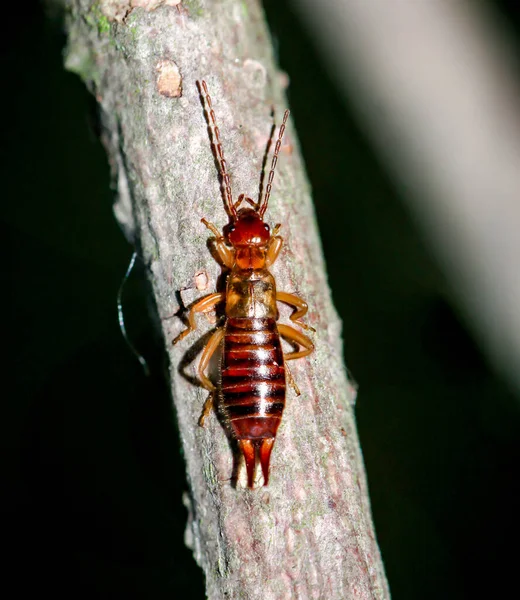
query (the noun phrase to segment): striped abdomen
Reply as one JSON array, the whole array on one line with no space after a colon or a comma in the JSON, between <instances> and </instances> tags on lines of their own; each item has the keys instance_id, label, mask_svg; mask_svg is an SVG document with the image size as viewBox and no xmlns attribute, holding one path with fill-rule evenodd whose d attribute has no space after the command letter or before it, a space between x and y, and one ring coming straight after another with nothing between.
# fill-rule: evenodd
<instances>
[{"instance_id":1,"label":"striped abdomen","mask_svg":"<svg viewBox=\"0 0 520 600\"><path fill-rule=\"evenodd\" d=\"M282 348L275 318L227 318L224 343L221 386L223 410L237 439L242 440L260 440L266 438L274 438L280 422L285 404L285 372Z\"/></svg>"}]
</instances>

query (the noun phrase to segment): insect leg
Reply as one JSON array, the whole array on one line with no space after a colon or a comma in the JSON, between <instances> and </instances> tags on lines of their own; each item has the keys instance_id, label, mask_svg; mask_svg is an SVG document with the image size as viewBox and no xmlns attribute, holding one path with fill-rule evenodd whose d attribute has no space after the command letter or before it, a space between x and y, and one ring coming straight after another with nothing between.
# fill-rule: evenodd
<instances>
[{"instance_id":1,"label":"insect leg","mask_svg":"<svg viewBox=\"0 0 520 600\"><path fill-rule=\"evenodd\" d=\"M291 343L295 343L302 347L303 349L297 351L284 354L285 361L292 360L309 355L314 349L314 345L310 339L304 334L296 330L291 326L283 324L278 324L278 330L283 339Z\"/></svg>"},{"instance_id":2,"label":"insect leg","mask_svg":"<svg viewBox=\"0 0 520 600\"><path fill-rule=\"evenodd\" d=\"M286 292L277 292L276 296L276 300L282 302L291 306L296 309L290 317L291 321L299 325L306 330L315 331L314 328L304 323L299 320L308 312L308 306L306 302L297 296Z\"/></svg>"},{"instance_id":3,"label":"insect leg","mask_svg":"<svg viewBox=\"0 0 520 600\"><path fill-rule=\"evenodd\" d=\"M228 246L225 242L223 238L216 240L215 245L215 249L219 257L222 262L228 269L232 269L235 262L235 253L233 249Z\"/></svg>"},{"instance_id":4,"label":"insect leg","mask_svg":"<svg viewBox=\"0 0 520 600\"><path fill-rule=\"evenodd\" d=\"M188 328L180 333L172 342L175 345L190 333L196 329L196 324L195 317L196 313L201 313L206 312L212 309L225 298L225 293L214 293L207 296L196 302L191 308L188 315Z\"/></svg>"},{"instance_id":5,"label":"insect leg","mask_svg":"<svg viewBox=\"0 0 520 600\"><path fill-rule=\"evenodd\" d=\"M209 414L213 406L214 392L215 394L216 389L212 382L210 381L205 372L213 355L219 346L224 336L224 328L220 328L215 330L205 346L202 353L198 368L198 375L204 388L208 390L210 393L204 404L203 410L198 424L203 428L205 419Z\"/></svg>"},{"instance_id":6,"label":"insect leg","mask_svg":"<svg viewBox=\"0 0 520 600\"><path fill-rule=\"evenodd\" d=\"M283 245L283 238L276 235L277 232L280 226L276 225L275 229L273 230L273 234L269 242L269 245L266 256L266 267L268 268L276 261L281 250Z\"/></svg>"},{"instance_id":7,"label":"insect leg","mask_svg":"<svg viewBox=\"0 0 520 600\"><path fill-rule=\"evenodd\" d=\"M215 236L215 248L218 254L220 259L225 266L230 269L234 266L234 250L227 245L224 238L218 230L215 225L209 222L204 218L200 220L205 224L208 229L210 229Z\"/></svg>"},{"instance_id":8,"label":"insect leg","mask_svg":"<svg viewBox=\"0 0 520 600\"><path fill-rule=\"evenodd\" d=\"M287 380L289 384L293 389L296 395L300 397L301 393L295 381L291 371L288 365L285 365L285 368L287 376Z\"/></svg>"}]
</instances>

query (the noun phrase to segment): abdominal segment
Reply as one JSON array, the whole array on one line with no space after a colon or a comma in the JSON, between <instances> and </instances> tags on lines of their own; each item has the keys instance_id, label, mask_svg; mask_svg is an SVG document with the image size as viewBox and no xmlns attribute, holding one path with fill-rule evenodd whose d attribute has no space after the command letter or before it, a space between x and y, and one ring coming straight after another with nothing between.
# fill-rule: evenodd
<instances>
[{"instance_id":1,"label":"abdominal segment","mask_svg":"<svg viewBox=\"0 0 520 600\"><path fill-rule=\"evenodd\" d=\"M285 390L286 386L283 354L275 319L269 318L227 318L224 342L221 389L222 393L222 409L237 440L261 440L265 438L274 438L280 422L285 404Z\"/></svg>"}]
</instances>

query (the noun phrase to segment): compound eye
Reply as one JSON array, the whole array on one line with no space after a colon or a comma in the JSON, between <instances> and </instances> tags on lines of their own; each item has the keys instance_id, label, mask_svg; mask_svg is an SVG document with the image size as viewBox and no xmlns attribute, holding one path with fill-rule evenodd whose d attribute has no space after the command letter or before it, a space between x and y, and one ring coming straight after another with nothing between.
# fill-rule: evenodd
<instances>
[{"instance_id":1,"label":"compound eye","mask_svg":"<svg viewBox=\"0 0 520 600\"><path fill-rule=\"evenodd\" d=\"M225 237L229 238L229 237L235 230L235 226L232 224L227 224L224 228L224 233Z\"/></svg>"}]
</instances>

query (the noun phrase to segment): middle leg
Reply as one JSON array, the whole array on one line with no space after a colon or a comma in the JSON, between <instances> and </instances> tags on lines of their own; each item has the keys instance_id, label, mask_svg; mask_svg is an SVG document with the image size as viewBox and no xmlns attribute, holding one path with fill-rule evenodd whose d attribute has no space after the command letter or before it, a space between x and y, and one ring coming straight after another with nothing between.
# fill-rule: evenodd
<instances>
[{"instance_id":1,"label":"middle leg","mask_svg":"<svg viewBox=\"0 0 520 600\"><path fill-rule=\"evenodd\" d=\"M302 322L301 319L308 311L308 305L304 300L293 294L285 292L276 292L276 300L287 304L295 309L293 313L290 317L291 321L299 325L306 330L315 331L314 328Z\"/></svg>"},{"instance_id":2,"label":"middle leg","mask_svg":"<svg viewBox=\"0 0 520 600\"><path fill-rule=\"evenodd\" d=\"M188 328L183 331L173 340L172 344L175 345L187 336L192 331L196 329L195 315L198 313L210 312L217 304L225 299L225 293L214 293L197 301L191 308L188 315Z\"/></svg>"}]
</instances>

